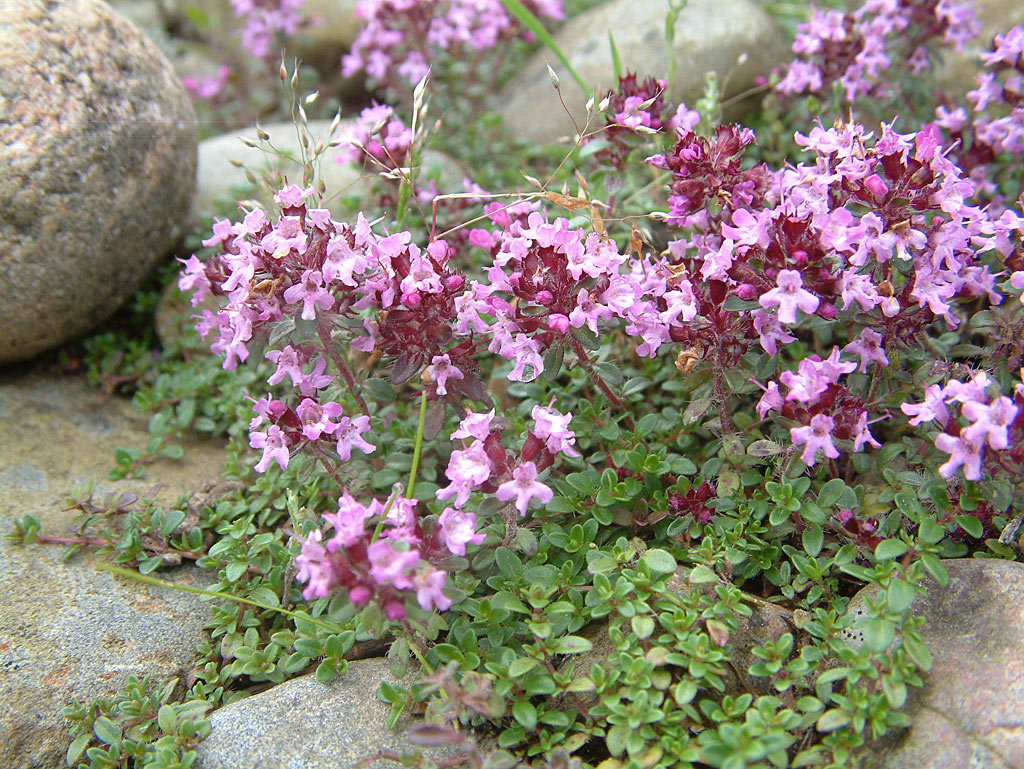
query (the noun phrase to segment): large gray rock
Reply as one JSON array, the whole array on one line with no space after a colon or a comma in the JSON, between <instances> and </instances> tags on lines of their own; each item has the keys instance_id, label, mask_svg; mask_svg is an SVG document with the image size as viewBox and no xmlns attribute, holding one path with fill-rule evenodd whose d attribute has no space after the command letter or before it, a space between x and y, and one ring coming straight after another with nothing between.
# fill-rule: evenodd
<instances>
[{"instance_id":1,"label":"large gray rock","mask_svg":"<svg viewBox=\"0 0 1024 769\"><path fill-rule=\"evenodd\" d=\"M574 18L555 35L556 42L584 81L599 95L616 86L608 35L613 34L623 71L661 78L668 76L671 57L676 59L676 76L669 95L674 102L683 101L692 106L702 93L706 73L715 71L729 96L751 87L757 75L768 75L773 68L787 58L787 49L781 33L767 13L751 0L689 0L679 17L671 52L664 36L667 6L664 0L612 0ZM580 128L584 125L586 96L549 50L541 49L501 91L499 109L510 135L545 144L574 133L574 128L551 83L547 68L548 61L561 80L561 94Z\"/></svg>"},{"instance_id":2,"label":"large gray rock","mask_svg":"<svg viewBox=\"0 0 1024 769\"><path fill-rule=\"evenodd\" d=\"M906 710L913 724L907 731L872 746L868 754L878 769L962 769L969 766L990 769L1019 769L1024 766L1024 597L1024 564L999 560L963 559L943 561L951 577L948 587L942 588L930 578L926 582L927 593L915 602L912 611L926 620L919 632L935 660L922 688L910 688ZM850 602L854 613L864 600L863 591Z\"/></svg>"},{"instance_id":3,"label":"large gray rock","mask_svg":"<svg viewBox=\"0 0 1024 769\"><path fill-rule=\"evenodd\" d=\"M0 362L26 359L91 329L115 310L183 234L194 182L196 135L194 111L169 63L154 44L132 24L98 0L6 0L0 6L0 169L0 280L8 288L0 296Z\"/></svg>"},{"instance_id":4,"label":"large gray rock","mask_svg":"<svg viewBox=\"0 0 1024 769\"><path fill-rule=\"evenodd\" d=\"M311 675L288 681L259 694L231 704L209 715L212 732L198 747L199 759L195 769L218 769L223 766L233 769L351 769L362 759L386 750L402 754L423 750L412 745L400 735L413 721L404 715L393 732L385 727L390 707L375 695L382 679L395 683L383 658L352 661L346 671L329 684L321 684ZM458 749L430 749L423 752L432 758L458 753ZM375 767L398 767L396 762L382 761L371 765Z\"/></svg>"},{"instance_id":5,"label":"large gray rock","mask_svg":"<svg viewBox=\"0 0 1024 769\"><path fill-rule=\"evenodd\" d=\"M184 675L192 665L210 611L195 595L143 585L96 570L97 556L82 552L66 564L59 562L64 545L14 546L0 539L0 675L0 766L12 769L61 766L70 736L60 710L74 699L85 700L118 692L129 675L151 675L157 683ZM74 511L65 511L63 501L72 488L92 478L106 478L115 445L143 445L148 437L144 419L120 399L109 399L76 380L0 376L0 535L13 529L12 518L32 514L41 521L43 536L69 536ZM224 463L223 449L209 441L191 447L184 460L154 462L146 480L97 483L97 494L131 492L141 496L157 482L166 484L156 499L165 506L217 476ZM196 586L206 573L184 567L160 575L175 582Z\"/></svg>"}]
</instances>

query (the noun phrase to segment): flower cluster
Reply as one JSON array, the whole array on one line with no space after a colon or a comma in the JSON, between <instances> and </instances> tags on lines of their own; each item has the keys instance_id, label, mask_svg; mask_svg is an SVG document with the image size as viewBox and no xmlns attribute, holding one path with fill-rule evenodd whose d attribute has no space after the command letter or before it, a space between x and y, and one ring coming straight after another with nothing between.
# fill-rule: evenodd
<instances>
[{"instance_id":1,"label":"flower cluster","mask_svg":"<svg viewBox=\"0 0 1024 769\"><path fill-rule=\"evenodd\" d=\"M365 24L351 50L342 60L342 72L347 77L363 70L374 81L380 84L416 84L426 75L435 59L442 53L455 57L490 50L523 34L519 26L510 18L499 0L360 0L355 11ZM560 20L563 16L561 0L527 0L523 4L537 16Z\"/></svg>"},{"instance_id":2,"label":"flower cluster","mask_svg":"<svg viewBox=\"0 0 1024 769\"><path fill-rule=\"evenodd\" d=\"M1013 463L1013 472L1019 474L1024 458L1020 450L1024 436L1024 387L1018 387L1014 400L1001 394L991 395L994 383L984 371L973 372L968 382L952 379L944 386L932 385L925 389L925 400L918 404L905 403L900 406L903 413L912 417L909 424L935 423L942 429L934 440L936 448L950 456L938 469L943 478L951 478L961 466L966 480L981 480L984 459L991 456L993 464L1006 466L1007 462ZM1006 452L1006 457L992 457L986 449L998 452ZM958 407L961 420L957 420L955 412Z\"/></svg>"},{"instance_id":3,"label":"flower cluster","mask_svg":"<svg viewBox=\"0 0 1024 769\"><path fill-rule=\"evenodd\" d=\"M637 130L661 132L669 121L666 115L667 107L663 97L667 86L665 81L651 76L640 82L636 74L630 73L620 78L617 89L608 91L601 103L606 115L606 125L598 137L609 144L596 153L595 159L604 162L621 171L629 154L636 144Z\"/></svg>"},{"instance_id":4,"label":"flower cluster","mask_svg":"<svg viewBox=\"0 0 1024 769\"><path fill-rule=\"evenodd\" d=\"M243 48L257 59L273 58L279 52L271 45L280 38L292 35L307 22L301 11L307 0L230 0L235 14L242 20L242 26L239 32Z\"/></svg>"},{"instance_id":5,"label":"flower cluster","mask_svg":"<svg viewBox=\"0 0 1024 769\"><path fill-rule=\"evenodd\" d=\"M220 65L216 75L199 77L188 75L182 77L182 84L193 99L208 101L212 101L221 94L231 74L231 69L226 65Z\"/></svg>"},{"instance_id":6,"label":"flower cluster","mask_svg":"<svg viewBox=\"0 0 1024 769\"><path fill-rule=\"evenodd\" d=\"M298 580L307 584L302 594L308 600L344 591L353 605L361 606L373 601L382 607L389 620L400 620L406 615L406 598L413 597L424 611L449 609L451 601L443 592L447 579L445 571L434 565L453 554L464 555L466 543L479 543L484 537L474 532L475 518L474 514L445 511L428 530L416 513L417 502L403 497L397 492L384 504L375 499L364 506L346 492L338 501L337 511L322 516L331 528L326 539L323 530L315 529L302 541L301 552L296 558Z\"/></svg>"},{"instance_id":7,"label":"flower cluster","mask_svg":"<svg viewBox=\"0 0 1024 769\"><path fill-rule=\"evenodd\" d=\"M405 166L408 153L414 140L411 129L396 115L393 108L387 105L373 105L364 109L342 138L348 147L337 156L338 162L352 162L363 167L373 167L391 169Z\"/></svg>"},{"instance_id":8,"label":"flower cluster","mask_svg":"<svg viewBox=\"0 0 1024 769\"><path fill-rule=\"evenodd\" d=\"M810 20L800 26L792 49L797 58L787 66L777 88L779 94L786 96L808 93L828 94L837 83L849 105L866 96L874 98L894 98L899 94L886 91L895 88L893 78L885 79L896 61L917 76L935 65L934 47L939 43L962 50L965 43L974 38L980 26L974 15L973 4L944 0L869 0L853 11L814 10Z\"/></svg>"},{"instance_id":9,"label":"flower cluster","mask_svg":"<svg viewBox=\"0 0 1024 769\"><path fill-rule=\"evenodd\" d=\"M948 132L953 149L952 158L966 175L970 176L980 189L995 200L999 200L998 190L990 179L990 167L1002 152L1018 158L1024 155L1024 26L1018 25L1005 34L995 36L992 50L980 55L986 69L977 76L977 88L966 95L973 108L969 110L963 106L940 105L936 110L936 123Z\"/></svg>"}]
</instances>

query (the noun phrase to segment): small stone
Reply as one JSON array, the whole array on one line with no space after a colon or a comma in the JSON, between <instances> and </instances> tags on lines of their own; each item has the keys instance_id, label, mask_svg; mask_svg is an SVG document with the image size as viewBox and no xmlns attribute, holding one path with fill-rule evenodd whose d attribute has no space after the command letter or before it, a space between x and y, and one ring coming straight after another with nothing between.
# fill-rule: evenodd
<instances>
[{"instance_id":1,"label":"small stone","mask_svg":"<svg viewBox=\"0 0 1024 769\"><path fill-rule=\"evenodd\" d=\"M199 746L196 769L217 769L225 765L235 769L285 769L290 766L305 769L351 769L364 759L384 751L405 754L421 751L431 759L458 754L459 749L422 749L412 745L401 735L413 722L409 716L403 716L393 732L385 724L392 707L377 697L377 688L382 680L399 683L390 673L385 659L376 658L353 662L329 684L322 684L310 675L288 681L261 693L231 704L209 715L212 732ZM398 767L394 761L378 761L372 767Z\"/></svg>"}]
</instances>

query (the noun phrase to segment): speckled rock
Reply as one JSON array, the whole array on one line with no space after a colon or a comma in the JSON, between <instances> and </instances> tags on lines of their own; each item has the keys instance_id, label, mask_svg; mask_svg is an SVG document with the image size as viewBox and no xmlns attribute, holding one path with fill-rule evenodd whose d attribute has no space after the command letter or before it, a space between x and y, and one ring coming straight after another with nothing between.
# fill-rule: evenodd
<instances>
[{"instance_id":1,"label":"speckled rock","mask_svg":"<svg viewBox=\"0 0 1024 769\"><path fill-rule=\"evenodd\" d=\"M675 56L677 71L670 95L672 100L692 104L702 93L706 73L715 71L729 96L750 88L757 76L767 74L787 57L785 41L770 16L751 0L689 0L679 17L672 51L663 37L667 4L662 0L611 0L570 20L554 37L579 76L600 95L615 85L608 34L613 33L623 72L635 72L641 77L667 77L671 57ZM540 50L502 90L498 107L510 135L545 144L574 133L573 123L558 100L547 70L548 61L559 76L562 96L580 127L584 124L586 97L562 65L546 50ZM738 63L741 56L747 57L742 65Z\"/></svg>"},{"instance_id":2,"label":"speckled rock","mask_svg":"<svg viewBox=\"0 0 1024 769\"><path fill-rule=\"evenodd\" d=\"M9 288L0 297L0 362L27 359L92 328L117 308L183 234L194 180L196 135L195 115L179 80L158 48L132 24L98 0L5 0L0 7L0 169L0 281Z\"/></svg>"},{"instance_id":3,"label":"speckled rock","mask_svg":"<svg viewBox=\"0 0 1024 769\"><path fill-rule=\"evenodd\" d=\"M196 769L218 769L223 766L241 769L351 769L362 759L384 750L410 754L420 749L414 747L400 735L413 722L404 715L393 733L385 727L390 707L375 695L381 680L394 681L383 658L352 661L347 671L328 684L320 684L312 675L290 680L267 691L229 705L209 715L212 732L199 746ZM423 753L434 758L451 754L442 749L430 749ZM394 761L379 761L372 767L398 767Z\"/></svg>"},{"instance_id":4,"label":"speckled rock","mask_svg":"<svg viewBox=\"0 0 1024 769\"><path fill-rule=\"evenodd\" d=\"M96 556L81 553L66 564L60 563L63 545L16 546L0 541L0 671L0 766L11 769L61 766L70 737L60 710L75 698L82 700L114 694L130 674L149 675L161 682L183 675L192 665L209 611L193 594L151 587L96 570ZM143 445L148 437L145 420L121 399L109 399L79 381L5 375L0 381L0 535L12 530L12 519L31 513L42 522L42 535L67 537L75 513L62 509L71 489L93 478L106 478L115 445ZM218 476L225 455L220 447L207 441L191 447L182 461L162 460L150 466L147 479L97 483L97 494L131 492L141 496L157 483L165 483L156 500L165 505ZM185 567L161 573L160 577L194 586L206 573Z\"/></svg>"},{"instance_id":5,"label":"speckled rock","mask_svg":"<svg viewBox=\"0 0 1024 769\"><path fill-rule=\"evenodd\" d=\"M915 602L912 611L926 621L919 631L934 660L932 670L924 676L924 687L910 688L906 710L912 727L871 747L865 758L874 762L875 769L968 769L1021 769L1024 765L1024 614L1024 564L999 560L960 559L943 561L950 575L950 584L943 589L929 577L926 594ZM850 602L852 612L864 604L864 590Z\"/></svg>"}]
</instances>

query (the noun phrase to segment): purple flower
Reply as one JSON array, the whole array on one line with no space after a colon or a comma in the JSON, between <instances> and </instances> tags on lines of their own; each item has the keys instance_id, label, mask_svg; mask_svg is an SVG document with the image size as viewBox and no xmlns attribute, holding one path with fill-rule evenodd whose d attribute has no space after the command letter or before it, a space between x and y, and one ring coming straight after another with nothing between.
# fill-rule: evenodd
<instances>
[{"instance_id":1,"label":"purple flower","mask_svg":"<svg viewBox=\"0 0 1024 769\"><path fill-rule=\"evenodd\" d=\"M958 438L945 433L941 433L935 437L935 446L940 450L951 455L948 461L939 467L939 473L945 479L951 478L962 465L964 469L964 477L968 480L980 480L982 476L981 467L981 456L982 444L971 440L963 434Z\"/></svg>"},{"instance_id":2,"label":"purple flower","mask_svg":"<svg viewBox=\"0 0 1024 769\"><path fill-rule=\"evenodd\" d=\"M346 491L338 500L338 507L336 513L323 513L322 518L333 526L336 534L328 541L327 548L329 552L335 552L340 548L351 546L365 535L365 522L373 513L358 502Z\"/></svg>"},{"instance_id":3,"label":"purple flower","mask_svg":"<svg viewBox=\"0 0 1024 769\"><path fill-rule=\"evenodd\" d=\"M293 285L284 291L283 295L286 302L294 304L302 300L303 306L301 317L305 320L316 320L316 307L318 306L324 311L332 309L335 300L333 295L325 289L322 272L318 270L306 270L303 274L300 282Z\"/></svg>"},{"instance_id":4,"label":"purple flower","mask_svg":"<svg viewBox=\"0 0 1024 769\"><path fill-rule=\"evenodd\" d=\"M371 454L377 448L361 436L370 429L370 421L367 415L357 417L353 420L348 417L342 416L333 435L338 439L337 452L340 458L346 462L350 460L352 449L357 449L365 454Z\"/></svg>"},{"instance_id":5,"label":"purple flower","mask_svg":"<svg viewBox=\"0 0 1024 769\"><path fill-rule=\"evenodd\" d=\"M803 288L803 283L799 270L781 270L777 277L777 288L770 290L761 296L759 300L760 305L766 309L773 307L778 307L778 317L780 322L784 324L793 324L796 320L796 308L809 315L816 311L820 303L818 298Z\"/></svg>"},{"instance_id":6,"label":"purple flower","mask_svg":"<svg viewBox=\"0 0 1024 769\"><path fill-rule=\"evenodd\" d=\"M857 355L862 359L857 371L865 372L869 363L875 362L884 367L888 365L889 361L882 346L882 335L870 329L864 329L858 338L844 347L842 351Z\"/></svg>"},{"instance_id":7,"label":"purple flower","mask_svg":"<svg viewBox=\"0 0 1024 769\"><path fill-rule=\"evenodd\" d=\"M477 413L467 410L467 414L460 423L460 426L451 435L451 439L459 439L472 438L483 441L488 437L491 429L491 423L495 416L495 409L491 409L488 413Z\"/></svg>"},{"instance_id":8,"label":"purple flower","mask_svg":"<svg viewBox=\"0 0 1024 769\"><path fill-rule=\"evenodd\" d=\"M826 457L834 459L840 456L833 443L831 433L835 425L834 420L825 414L818 414L813 417L809 426L796 427L791 429L791 440L795 446L805 446L800 459L809 467L815 465L817 451L821 449Z\"/></svg>"},{"instance_id":9,"label":"purple flower","mask_svg":"<svg viewBox=\"0 0 1024 769\"><path fill-rule=\"evenodd\" d=\"M318 440L322 434L332 435L339 427L338 423L331 421L342 415L342 405L332 401L322 405L310 398L305 398L296 409L297 416L302 424L302 435L310 440Z\"/></svg>"},{"instance_id":10,"label":"purple flower","mask_svg":"<svg viewBox=\"0 0 1024 769\"><path fill-rule=\"evenodd\" d=\"M437 491L436 495L439 500L447 500L455 496L454 507L461 508L468 500L473 488L487 482L490 478L492 470L490 461L485 450L483 441L475 440L468 449L453 451L446 472L451 485Z\"/></svg>"},{"instance_id":11,"label":"purple flower","mask_svg":"<svg viewBox=\"0 0 1024 769\"><path fill-rule=\"evenodd\" d=\"M250 432L250 446L254 448L263 448L262 459L254 466L256 471L262 473L268 469L272 461L276 461L282 470L287 467L289 459L289 453L286 436L277 425L269 425L267 432Z\"/></svg>"},{"instance_id":12,"label":"purple flower","mask_svg":"<svg viewBox=\"0 0 1024 769\"><path fill-rule=\"evenodd\" d=\"M903 413L914 418L909 420L910 425L915 426L927 421L937 421L944 426L947 424L949 417L942 388L937 383L927 387L925 391L925 401L919 404L903 403L900 408Z\"/></svg>"},{"instance_id":13,"label":"purple flower","mask_svg":"<svg viewBox=\"0 0 1024 769\"><path fill-rule=\"evenodd\" d=\"M397 551L390 540L380 539L367 547L367 556L370 563L370 575L379 585L384 586L390 585L400 590L412 587L413 583L408 573L414 569L420 560L418 551L411 549L403 551Z\"/></svg>"},{"instance_id":14,"label":"purple flower","mask_svg":"<svg viewBox=\"0 0 1024 769\"><path fill-rule=\"evenodd\" d=\"M446 384L449 379L461 380L465 378L463 372L453 365L448 354L433 356L431 361L431 365L427 366L424 372L425 381L431 381L435 384L437 395L447 395L447 389Z\"/></svg>"},{"instance_id":15,"label":"purple flower","mask_svg":"<svg viewBox=\"0 0 1024 769\"><path fill-rule=\"evenodd\" d=\"M465 555L465 548L467 544L481 545L485 538L485 534L476 532L476 514L460 511L450 507L446 507L439 517L438 521L440 534L446 546L451 553L461 556Z\"/></svg>"},{"instance_id":16,"label":"purple flower","mask_svg":"<svg viewBox=\"0 0 1024 769\"><path fill-rule=\"evenodd\" d=\"M553 409L554 397L548 407L534 406L532 416L535 422L533 433L538 438L544 442L547 449L552 455L562 452L571 457L580 457L580 453L572 447L576 440L574 431L568 429L572 416L571 412L564 415Z\"/></svg>"},{"instance_id":17,"label":"purple flower","mask_svg":"<svg viewBox=\"0 0 1024 769\"><path fill-rule=\"evenodd\" d=\"M446 573L429 565L426 568L419 571L414 577L414 584L419 605L425 611L431 611L435 608L441 611L445 611L452 605L452 601L442 592L446 582Z\"/></svg>"},{"instance_id":18,"label":"purple flower","mask_svg":"<svg viewBox=\"0 0 1024 769\"><path fill-rule=\"evenodd\" d=\"M538 470L533 462L524 462L512 471L513 479L500 485L495 494L500 501L505 502L516 499L515 505L521 516L525 516L531 500L536 499L541 505L546 504L553 499L553 491L546 485L537 481Z\"/></svg>"}]
</instances>

